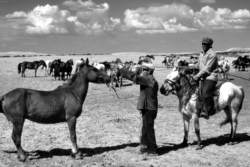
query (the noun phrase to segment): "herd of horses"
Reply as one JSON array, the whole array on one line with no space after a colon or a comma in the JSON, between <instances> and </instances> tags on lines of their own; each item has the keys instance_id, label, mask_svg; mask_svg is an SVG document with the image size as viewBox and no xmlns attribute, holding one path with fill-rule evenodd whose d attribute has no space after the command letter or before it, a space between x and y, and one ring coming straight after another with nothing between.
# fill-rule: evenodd
<instances>
[{"instance_id":1,"label":"herd of horses","mask_svg":"<svg viewBox=\"0 0 250 167\"><path fill-rule=\"evenodd\" d=\"M40 61L32 62L26 62L20 63L20 68L23 74L21 75L24 77L25 68L38 70L36 69L42 65L46 68L46 73L50 74L54 71L54 78L58 77L65 73L69 76L68 82L51 91L44 91L21 88L14 89L0 97L0 110L13 125L12 138L17 150L18 159L23 162L27 159L27 156L21 145L21 137L24 123L26 119L35 122L45 124L53 124L63 122L67 122L70 134L70 138L72 145L71 152L72 152L71 156L76 159L82 159L83 155L78 148L76 138L76 126L77 118L82 114L82 107L88 92L89 83L101 83L110 84L119 74L119 68L115 68L115 64L120 64L136 73L140 73L140 63L145 62L149 63L155 57L151 56L140 57L140 58L138 63L129 62L123 63L118 59L113 62L105 62L99 63L95 62L91 65L88 59L82 59L74 64L78 64L75 73L71 76L73 62L70 60L64 63L60 59L49 62ZM173 69L167 77L160 89L161 94L166 96L170 93L176 94L180 103L179 110L183 116L184 126L184 138L181 144L183 146L188 146L188 134L190 119L194 118L195 130L198 140L198 149L202 148L201 143L199 125L199 118L195 106L197 95L198 85L192 83L192 76L194 73L193 69L190 69L183 66L183 61L178 62L179 67ZM243 88L230 82L225 82L221 85L216 87L215 92L218 91L216 101L218 111L224 110L227 117L221 124L231 123L231 132L229 140L234 145L236 131L238 122L237 117L242 107L244 96L244 92ZM68 74L66 70L70 71ZM104 70L100 68L101 66Z\"/></svg>"}]
</instances>

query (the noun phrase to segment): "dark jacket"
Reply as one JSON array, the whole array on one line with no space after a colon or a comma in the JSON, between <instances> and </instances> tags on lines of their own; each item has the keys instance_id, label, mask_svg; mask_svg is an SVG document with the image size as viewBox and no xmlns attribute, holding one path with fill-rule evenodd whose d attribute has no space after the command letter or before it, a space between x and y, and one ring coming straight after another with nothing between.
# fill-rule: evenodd
<instances>
[{"instance_id":1,"label":"dark jacket","mask_svg":"<svg viewBox=\"0 0 250 167\"><path fill-rule=\"evenodd\" d=\"M154 75L141 76L132 72L131 72L124 68L123 67L120 71L124 78L126 78L134 82L135 83L140 85L140 94L137 106L137 109L140 110L146 109L147 110L157 110L158 108L158 99L157 95L158 91L159 88L158 83L153 76Z\"/></svg>"}]
</instances>

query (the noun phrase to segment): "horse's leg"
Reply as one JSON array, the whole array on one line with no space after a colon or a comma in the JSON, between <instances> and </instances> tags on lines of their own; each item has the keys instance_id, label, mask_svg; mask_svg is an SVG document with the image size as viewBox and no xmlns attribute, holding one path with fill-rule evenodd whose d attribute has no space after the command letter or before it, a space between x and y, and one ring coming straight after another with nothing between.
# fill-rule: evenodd
<instances>
[{"instance_id":1,"label":"horse's leg","mask_svg":"<svg viewBox=\"0 0 250 167\"><path fill-rule=\"evenodd\" d=\"M37 68L36 70L35 68L35 78L36 76Z\"/></svg>"},{"instance_id":2,"label":"horse's leg","mask_svg":"<svg viewBox=\"0 0 250 167\"><path fill-rule=\"evenodd\" d=\"M120 80L120 90L123 85L122 82L123 77L121 75Z\"/></svg>"},{"instance_id":3,"label":"horse's leg","mask_svg":"<svg viewBox=\"0 0 250 167\"><path fill-rule=\"evenodd\" d=\"M77 118L75 116L70 118L67 121L70 133L70 137L72 144L72 154L71 156L76 159L82 159L83 157L83 155L82 154L78 148L77 143L76 128L76 122Z\"/></svg>"},{"instance_id":4,"label":"horse's leg","mask_svg":"<svg viewBox=\"0 0 250 167\"><path fill-rule=\"evenodd\" d=\"M198 145L196 149L197 150L202 149L201 143L200 132L199 123L199 119L197 114L193 114L193 118L194 122L195 131L197 138L198 142L197 140Z\"/></svg>"},{"instance_id":5,"label":"horse's leg","mask_svg":"<svg viewBox=\"0 0 250 167\"><path fill-rule=\"evenodd\" d=\"M184 129L184 136L183 141L180 145L184 147L184 146L188 146L188 138L189 128L190 122L190 118L189 118L185 115L183 113L183 117Z\"/></svg>"},{"instance_id":6,"label":"horse's leg","mask_svg":"<svg viewBox=\"0 0 250 167\"><path fill-rule=\"evenodd\" d=\"M18 157L19 160L23 162L25 161L27 157L25 152L22 148L21 143L21 136L23 128L24 121L22 118L17 121L14 121L13 124L12 139L17 149Z\"/></svg>"},{"instance_id":7,"label":"horse's leg","mask_svg":"<svg viewBox=\"0 0 250 167\"><path fill-rule=\"evenodd\" d=\"M22 68L21 75L21 77L25 77L25 68Z\"/></svg>"},{"instance_id":8,"label":"horse's leg","mask_svg":"<svg viewBox=\"0 0 250 167\"><path fill-rule=\"evenodd\" d=\"M237 129L238 121L237 116L238 116L237 112L233 109L231 109L231 113L232 113L231 117L232 119L231 123L231 127L230 142L229 143L230 145L234 144L235 140L236 131Z\"/></svg>"}]
</instances>

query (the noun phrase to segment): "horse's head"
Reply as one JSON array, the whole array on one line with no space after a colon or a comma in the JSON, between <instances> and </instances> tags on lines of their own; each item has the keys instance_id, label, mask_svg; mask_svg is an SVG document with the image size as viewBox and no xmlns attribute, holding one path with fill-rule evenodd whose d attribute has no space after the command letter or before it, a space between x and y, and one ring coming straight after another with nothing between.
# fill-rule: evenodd
<instances>
[{"instance_id":1,"label":"horse's head","mask_svg":"<svg viewBox=\"0 0 250 167\"><path fill-rule=\"evenodd\" d=\"M176 90L178 86L179 88L179 83L178 83L180 76L179 70L174 70L176 71L173 71L169 74L168 74L166 79L160 89L161 94L165 95L166 96L170 94L168 93L171 93Z\"/></svg>"},{"instance_id":2,"label":"horse's head","mask_svg":"<svg viewBox=\"0 0 250 167\"><path fill-rule=\"evenodd\" d=\"M191 74L191 70L189 69L179 69L174 71L173 71L168 75L166 80L164 82L160 89L161 94L165 95L166 96L170 94L168 93L174 93L174 91L180 95L181 94L186 94L191 85L189 77L189 74Z\"/></svg>"},{"instance_id":3,"label":"horse's head","mask_svg":"<svg viewBox=\"0 0 250 167\"><path fill-rule=\"evenodd\" d=\"M46 62L44 60L40 60L39 62L39 66L42 65L43 66L42 69L43 67L47 68Z\"/></svg>"},{"instance_id":4,"label":"horse's head","mask_svg":"<svg viewBox=\"0 0 250 167\"><path fill-rule=\"evenodd\" d=\"M97 83L109 83L110 81L110 76L106 74L106 72L102 70L98 70L98 69L91 65L89 65L89 61L87 57L86 62L87 63L81 64L80 71L79 71L81 75L86 75L86 79L90 82Z\"/></svg>"},{"instance_id":5,"label":"horse's head","mask_svg":"<svg viewBox=\"0 0 250 167\"><path fill-rule=\"evenodd\" d=\"M71 59L67 61L66 64L68 64L72 66L74 65L73 59Z\"/></svg>"}]
</instances>

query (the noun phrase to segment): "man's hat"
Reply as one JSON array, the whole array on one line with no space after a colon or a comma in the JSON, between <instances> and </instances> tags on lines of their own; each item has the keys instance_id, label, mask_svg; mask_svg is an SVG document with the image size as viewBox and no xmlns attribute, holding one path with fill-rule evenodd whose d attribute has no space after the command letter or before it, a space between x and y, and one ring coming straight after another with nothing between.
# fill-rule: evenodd
<instances>
[{"instance_id":1,"label":"man's hat","mask_svg":"<svg viewBox=\"0 0 250 167\"><path fill-rule=\"evenodd\" d=\"M202 39L202 43L209 44L213 45L211 44L213 44L213 39L209 37L205 37Z\"/></svg>"},{"instance_id":2,"label":"man's hat","mask_svg":"<svg viewBox=\"0 0 250 167\"><path fill-rule=\"evenodd\" d=\"M142 69L147 69L153 71L155 70L155 66L153 64L149 63L147 63L143 62L142 65Z\"/></svg>"}]
</instances>

